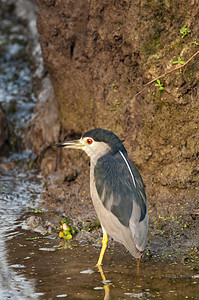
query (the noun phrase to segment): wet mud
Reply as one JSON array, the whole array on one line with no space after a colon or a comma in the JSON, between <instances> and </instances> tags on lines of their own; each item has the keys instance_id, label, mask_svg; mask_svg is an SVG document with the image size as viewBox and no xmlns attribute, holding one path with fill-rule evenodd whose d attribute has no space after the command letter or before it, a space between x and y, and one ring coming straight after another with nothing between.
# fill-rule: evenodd
<instances>
[{"instance_id":1,"label":"wet mud","mask_svg":"<svg viewBox=\"0 0 199 300\"><path fill-rule=\"evenodd\" d=\"M160 248L160 240L155 240L159 245L156 254L145 255L141 263L140 275L137 279L136 261L122 246L117 244L113 247L109 247L105 255L102 268L104 274L101 274L95 265L100 251L90 244L81 245L75 240L69 242L31 231L28 231L21 228L21 219L18 223L17 233L12 238L7 240L6 245L8 250L7 259L11 269L18 273L20 280L20 286L29 283L29 294L24 295L19 285L17 292L23 299L54 299L58 298L69 299L175 299L198 299L199 283L198 257L197 253L190 255L183 260L183 256L169 252L163 254ZM10 236L15 232L10 231Z\"/></svg>"}]
</instances>

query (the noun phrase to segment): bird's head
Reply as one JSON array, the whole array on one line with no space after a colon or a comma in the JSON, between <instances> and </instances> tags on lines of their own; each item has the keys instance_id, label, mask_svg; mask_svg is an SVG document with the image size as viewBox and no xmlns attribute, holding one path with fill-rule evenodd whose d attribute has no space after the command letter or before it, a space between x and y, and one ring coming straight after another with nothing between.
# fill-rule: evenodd
<instances>
[{"instance_id":1,"label":"bird's head","mask_svg":"<svg viewBox=\"0 0 199 300\"><path fill-rule=\"evenodd\" d=\"M109 152L113 153L118 151L121 150L122 152L126 151L120 139L113 133L107 130L103 129L94 129L85 133L81 138L77 140L61 142L55 145L59 147L60 147L85 150L84 151L92 158L102 156Z\"/></svg>"}]
</instances>

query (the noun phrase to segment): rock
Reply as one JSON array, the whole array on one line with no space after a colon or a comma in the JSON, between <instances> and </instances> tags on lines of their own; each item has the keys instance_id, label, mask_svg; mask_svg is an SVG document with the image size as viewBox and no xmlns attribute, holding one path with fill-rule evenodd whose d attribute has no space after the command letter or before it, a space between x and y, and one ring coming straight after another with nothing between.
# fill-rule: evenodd
<instances>
[{"instance_id":1,"label":"rock","mask_svg":"<svg viewBox=\"0 0 199 300\"><path fill-rule=\"evenodd\" d=\"M42 84L39 90L38 98L38 102L35 108L34 115L30 123L27 135L27 147L32 149L37 156L41 168L46 175L50 173L55 171L56 167L56 151L53 147L59 139L60 131L60 123L58 117L58 113L57 104L55 99L54 92L49 76L45 76L42 80Z\"/></svg>"},{"instance_id":2,"label":"rock","mask_svg":"<svg viewBox=\"0 0 199 300\"><path fill-rule=\"evenodd\" d=\"M44 65L41 49L39 42L39 37L36 25L37 19L37 6L35 1L18 0L15 4L15 13L19 19L26 23L28 28L27 32L29 36L28 50L31 56L32 64L32 69L31 67L33 82L33 87L37 102L34 112L34 114L29 126L28 131L25 137L26 143L26 147L34 151L38 158L39 163L45 174L47 174L55 170L56 166L56 160L50 147L57 142L60 132L60 123L58 117L57 103L55 98L54 91L49 75Z\"/></svg>"},{"instance_id":3,"label":"rock","mask_svg":"<svg viewBox=\"0 0 199 300\"><path fill-rule=\"evenodd\" d=\"M56 216L48 214L44 214L41 216L33 215L27 218L25 224L26 222L26 229L30 229L34 230L43 234L49 233L50 234L56 234L58 235L57 227L59 219Z\"/></svg>"},{"instance_id":4,"label":"rock","mask_svg":"<svg viewBox=\"0 0 199 300\"><path fill-rule=\"evenodd\" d=\"M49 77L45 77L42 82L42 87L38 96L38 102L35 109L34 115L31 121L28 133L28 138L29 146L37 155L43 152L51 145L55 144L58 140L60 129L60 124L58 118L58 111L57 106L54 95L53 88L50 81Z\"/></svg>"},{"instance_id":5,"label":"rock","mask_svg":"<svg viewBox=\"0 0 199 300\"><path fill-rule=\"evenodd\" d=\"M37 216L32 216L28 217L26 221L26 225L31 227L32 229L37 228L37 227L42 225L44 222L42 218Z\"/></svg>"}]
</instances>

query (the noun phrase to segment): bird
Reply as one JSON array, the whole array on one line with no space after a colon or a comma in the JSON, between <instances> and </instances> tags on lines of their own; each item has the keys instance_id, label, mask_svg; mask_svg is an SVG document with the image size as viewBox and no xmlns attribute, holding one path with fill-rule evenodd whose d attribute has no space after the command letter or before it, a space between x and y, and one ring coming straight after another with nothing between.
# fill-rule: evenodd
<instances>
[{"instance_id":1,"label":"bird","mask_svg":"<svg viewBox=\"0 0 199 300\"><path fill-rule=\"evenodd\" d=\"M138 170L134 164L130 159L128 153L119 137L111 131L99 128L95 128L87 132L78 140L66 141L57 143L56 146L60 147L84 150L90 158L90 193L94 207L101 224L103 234L101 251L98 259L97 266L101 266L108 243L108 235L118 242L124 245L129 252L137 259L137 268L139 269L140 258L143 256L147 241L148 225L148 212L145 188L142 178Z\"/></svg>"}]
</instances>

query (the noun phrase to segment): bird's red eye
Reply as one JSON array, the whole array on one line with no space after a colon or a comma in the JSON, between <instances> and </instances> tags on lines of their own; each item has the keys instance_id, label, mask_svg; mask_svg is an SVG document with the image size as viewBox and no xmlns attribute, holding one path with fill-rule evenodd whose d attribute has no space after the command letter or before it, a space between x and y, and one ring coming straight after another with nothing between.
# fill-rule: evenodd
<instances>
[{"instance_id":1,"label":"bird's red eye","mask_svg":"<svg viewBox=\"0 0 199 300\"><path fill-rule=\"evenodd\" d=\"M87 144L91 145L93 142L93 140L91 139L87 139Z\"/></svg>"}]
</instances>

